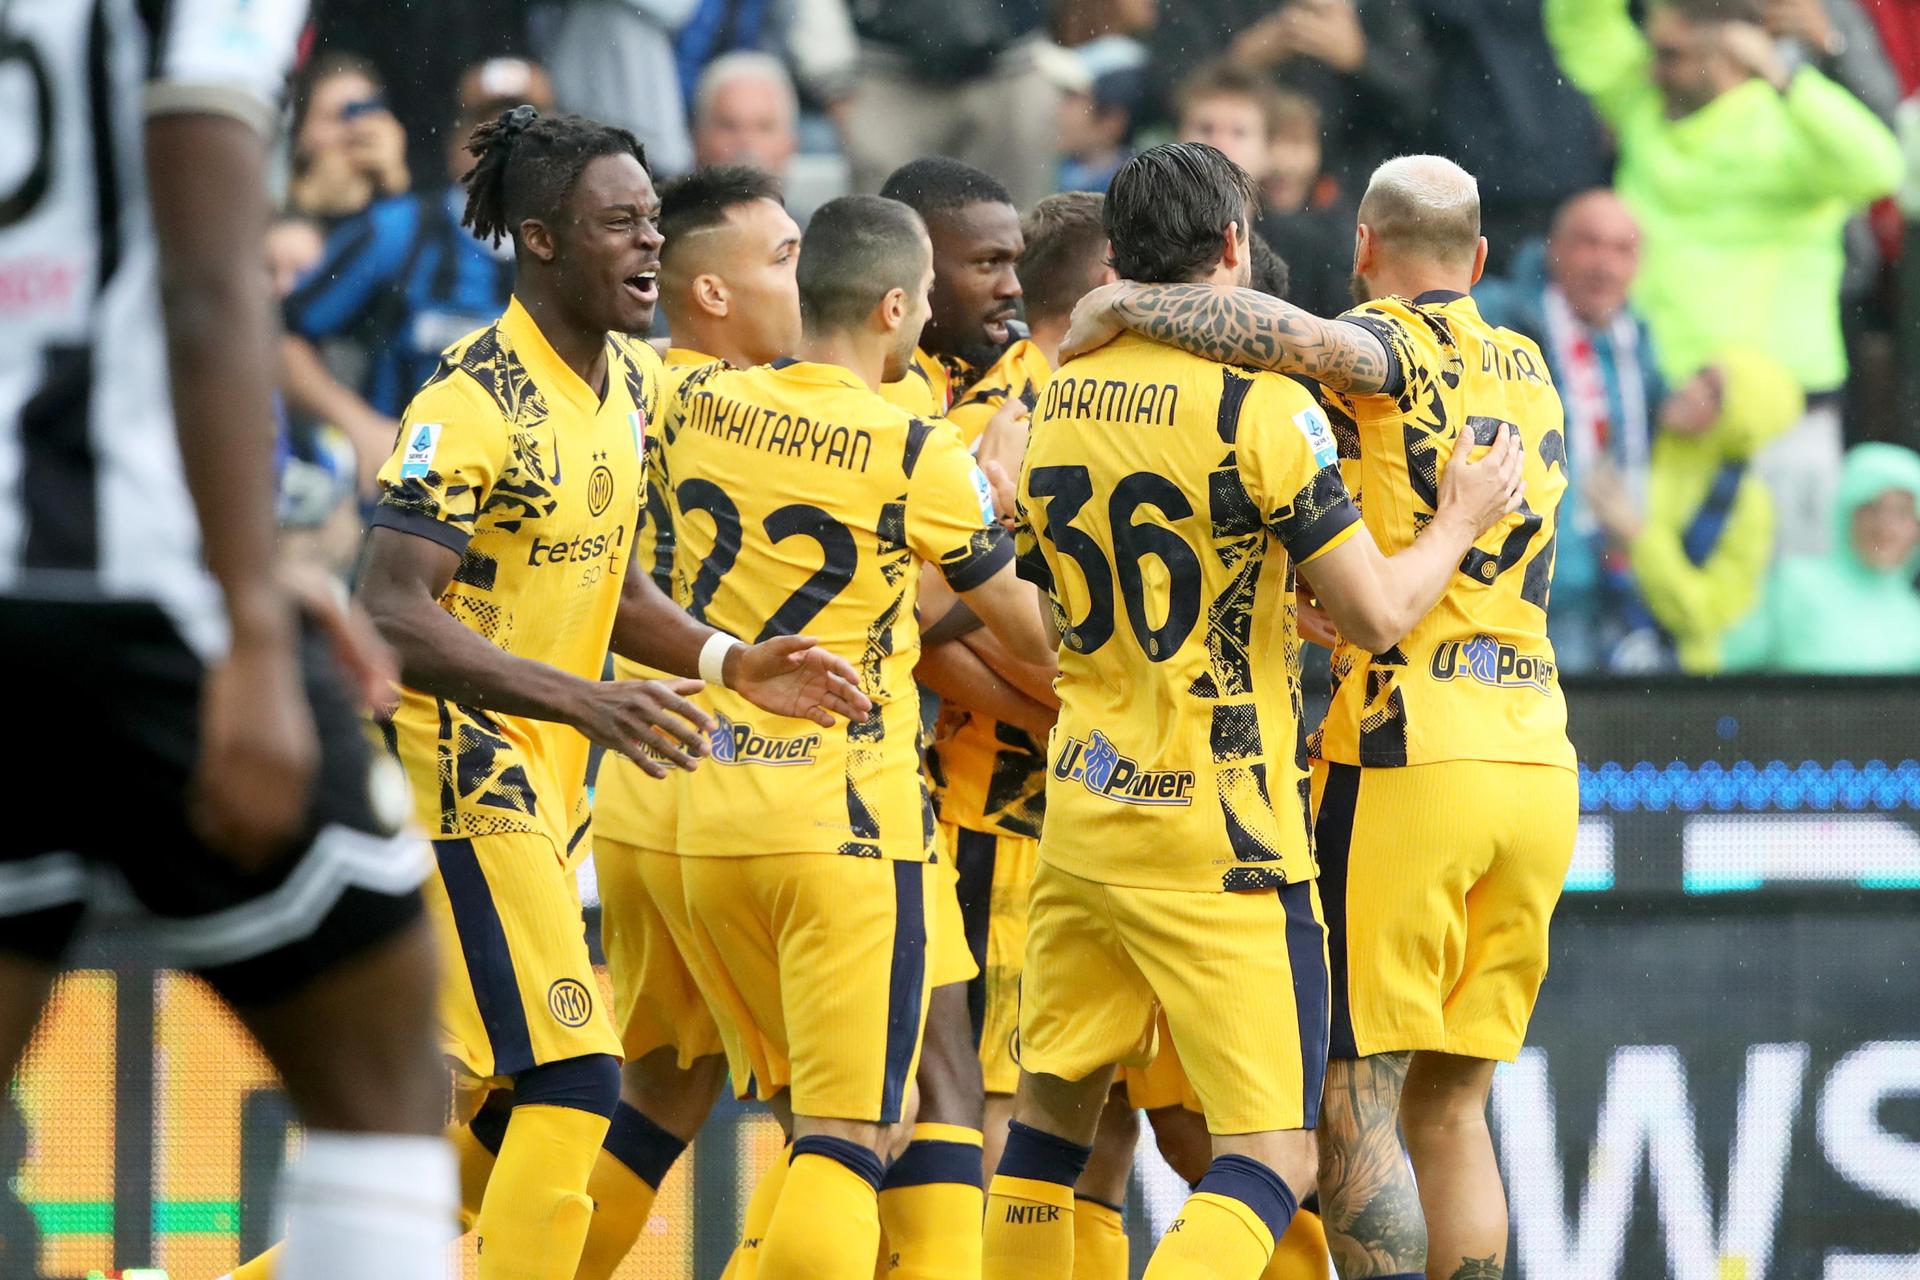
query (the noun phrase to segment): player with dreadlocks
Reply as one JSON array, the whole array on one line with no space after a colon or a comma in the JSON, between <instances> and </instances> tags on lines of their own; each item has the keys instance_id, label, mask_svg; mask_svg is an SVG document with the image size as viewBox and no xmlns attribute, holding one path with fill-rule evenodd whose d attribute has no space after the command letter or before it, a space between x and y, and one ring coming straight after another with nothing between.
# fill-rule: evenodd
<instances>
[{"instance_id":1,"label":"player with dreadlocks","mask_svg":"<svg viewBox=\"0 0 1920 1280\"><path fill-rule=\"evenodd\" d=\"M518 274L513 297L500 320L455 344L407 409L367 540L359 595L401 662L402 698L388 735L412 781L416 818L432 839L438 869L425 891L442 940L442 1046L454 1066L463 1202L479 1237L480 1280L570 1280L592 1217L587 1182L610 1130L645 1141L648 1126L619 1112L619 1040L601 1000L585 942L573 870L588 848L588 748L596 742L657 778L706 754L713 720L687 700L699 681L600 680L608 652L732 689L763 709L831 725L835 714L861 720L870 708L851 665L795 635L749 646L686 615L641 571L628 572L643 505L643 440L658 407L661 360L641 339L655 310L659 204L641 147L630 133L575 116L545 118L523 105L474 130L466 223L480 236L513 240Z\"/></svg>"}]
</instances>

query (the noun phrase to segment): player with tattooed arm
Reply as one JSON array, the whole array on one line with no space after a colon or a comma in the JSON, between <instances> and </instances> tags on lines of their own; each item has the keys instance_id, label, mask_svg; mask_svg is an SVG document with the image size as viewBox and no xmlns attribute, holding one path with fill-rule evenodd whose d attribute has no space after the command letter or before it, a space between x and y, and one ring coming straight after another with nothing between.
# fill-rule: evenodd
<instances>
[{"instance_id":1,"label":"player with tattooed arm","mask_svg":"<svg viewBox=\"0 0 1920 1280\"><path fill-rule=\"evenodd\" d=\"M1312 740L1317 839L1332 961L1333 1023L1322 1140L1322 1203L1342 1276L1487 1280L1503 1274L1507 1209L1484 1113L1495 1064L1517 1056L1547 963L1548 924L1570 861L1577 819L1576 773L1546 620L1558 505L1567 483L1561 404L1536 344L1483 321L1470 294L1486 259L1475 179L1446 159L1414 156L1381 165L1360 204L1355 253L1356 310L1329 321L1250 291L1206 285L1115 285L1086 299L1070 344L1085 348L1125 330L1219 360L1316 379L1367 526L1385 550L1407 547L1434 521L1441 473L1461 447L1516 433L1525 441L1526 502L1461 557L1438 604L1401 644L1381 646L1339 624L1331 711ZM1309 569L1324 602L1329 584Z\"/></svg>"}]
</instances>

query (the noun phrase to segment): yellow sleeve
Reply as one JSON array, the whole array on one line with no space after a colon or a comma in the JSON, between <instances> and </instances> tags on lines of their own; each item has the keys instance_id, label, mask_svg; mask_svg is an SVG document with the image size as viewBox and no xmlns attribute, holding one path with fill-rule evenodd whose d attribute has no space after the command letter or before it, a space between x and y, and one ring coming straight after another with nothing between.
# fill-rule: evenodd
<instances>
[{"instance_id":1,"label":"yellow sleeve","mask_svg":"<svg viewBox=\"0 0 1920 1280\"><path fill-rule=\"evenodd\" d=\"M939 566L949 585L961 593L979 587L1013 557L1013 546L1005 531L995 521L988 484L962 443L958 430L950 422L915 419L908 425L906 541L919 558Z\"/></svg>"},{"instance_id":2,"label":"yellow sleeve","mask_svg":"<svg viewBox=\"0 0 1920 1280\"><path fill-rule=\"evenodd\" d=\"M457 370L419 392L405 411L395 449L379 471L380 498L370 523L421 536L462 554L474 531L476 518L507 464L512 449L508 429L494 402Z\"/></svg>"},{"instance_id":3,"label":"yellow sleeve","mask_svg":"<svg viewBox=\"0 0 1920 1280\"><path fill-rule=\"evenodd\" d=\"M1254 378L1241 411L1235 452L1243 485L1265 525L1282 544L1296 564L1304 564L1354 535L1361 521L1341 475L1338 445L1325 413L1306 391L1278 375L1262 374Z\"/></svg>"}]
</instances>

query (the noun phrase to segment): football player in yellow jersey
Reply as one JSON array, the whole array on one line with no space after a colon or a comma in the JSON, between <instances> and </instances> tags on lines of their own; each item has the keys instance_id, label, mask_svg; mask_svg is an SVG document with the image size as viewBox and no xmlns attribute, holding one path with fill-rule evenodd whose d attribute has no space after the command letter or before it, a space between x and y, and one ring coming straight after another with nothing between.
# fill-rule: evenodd
<instances>
[{"instance_id":1,"label":"football player in yellow jersey","mask_svg":"<svg viewBox=\"0 0 1920 1280\"><path fill-rule=\"evenodd\" d=\"M919 771L915 604L922 561L931 565L1020 656L1042 661L1049 652L1034 592L1013 575L1009 540L987 510L983 483L952 425L913 418L880 398L876 387L907 364L926 313L932 256L918 215L881 197L845 197L814 214L800 261L801 358L745 371L710 368L689 376L667 414L666 464L674 483L676 583L694 616L749 635L778 636L805 627L858 666L875 707L862 721L834 731L755 711L727 689L710 692L719 721L712 764L686 780L676 834L693 943L688 959L720 1026L737 1090L755 1086L790 1126L793 1153L757 1257L760 1277L870 1275L884 1215L898 1276L952 1275L950 1255L978 1233L980 1190L959 1206L876 1197L914 1074L929 988L929 949L940 945L933 905L947 884L932 848L933 819ZM959 1156L978 1164L977 1148L955 1142Z\"/></svg>"},{"instance_id":2,"label":"football player in yellow jersey","mask_svg":"<svg viewBox=\"0 0 1920 1280\"><path fill-rule=\"evenodd\" d=\"M403 690L392 733L439 864L427 896L447 948L441 1017L465 1116L488 1090L513 1089L513 1105L493 1161L473 1130L457 1130L466 1191L478 1191L481 1277L573 1277L590 1217L587 1182L617 1100L619 1039L597 999L572 876L586 836L586 763L590 740L628 757L656 777L705 755L712 718L684 700L699 684L599 680L607 650L729 686L760 705L832 724L831 713L867 715L852 666L796 635L747 646L684 614L629 560L642 505L641 443L657 404L660 364L646 344L614 335L646 330L655 299L657 197L633 136L577 117L542 118L524 106L475 131L467 219L478 235L513 237L518 272L514 298L502 320L450 348L439 373L410 404L367 541L360 595L401 661Z\"/></svg>"},{"instance_id":3,"label":"football player in yellow jersey","mask_svg":"<svg viewBox=\"0 0 1920 1280\"><path fill-rule=\"evenodd\" d=\"M925 223L932 249L934 275L927 321L915 349L916 364L933 364L946 374L949 401L1008 347L1022 290L1015 267L1022 251L1020 217L1003 185L981 170L947 157L926 157L902 165L883 183L881 195L911 207ZM887 1172L887 1187L894 1199L933 1202L958 1199L959 1160L952 1144L978 1145L983 1121L982 1073L967 985L980 974L980 959L971 952L958 898L957 867L949 847L939 873L949 882L941 898L944 944L934 957L934 986L918 1080L920 1100L914 1141ZM966 1183L969 1194L977 1194L982 1177L977 1167ZM964 1273L973 1269L971 1254L954 1262ZM971 449L979 426L962 440Z\"/></svg>"},{"instance_id":4,"label":"football player in yellow jersey","mask_svg":"<svg viewBox=\"0 0 1920 1280\"><path fill-rule=\"evenodd\" d=\"M613 1016L625 1058L619 1102L588 1193L596 1209L578 1273L579 1280L606 1280L631 1249L645 1225L659 1185L710 1112L726 1073L719 1032L675 940L686 935L675 835L677 776L651 780L629 761L609 755L599 771L593 811L593 850L602 907L602 941L614 990ZM751 166L714 166L677 178L661 187L659 299L675 343L666 353L663 399L693 370L719 361L737 368L767 363L796 349L800 325L795 273L801 232L784 207L778 180ZM657 431L650 437L645 531L635 542L636 571L648 572L663 591L671 592L673 547L668 488ZM657 679L662 673L616 656L615 675L625 679Z\"/></svg>"},{"instance_id":5,"label":"football player in yellow jersey","mask_svg":"<svg viewBox=\"0 0 1920 1280\"><path fill-rule=\"evenodd\" d=\"M1334 658L1335 702L1314 741L1317 826L1332 940L1334 1012L1326 1130L1328 1228L1344 1276L1496 1277L1503 1271L1508 1217L1484 1112L1495 1063L1516 1057L1547 964L1547 926L1570 860L1578 815L1574 760L1545 624L1557 508L1567 481L1561 405L1534 342L1483 321L1469 293L1485 262L1476 183L1441 157L1401 157L1377 169L1360 209L1354 269L1359 308L1332 322L1241 291L1120 287L1087 303L1089 338L1117 324L1219 358L1308 376L1320 381L1369 528L1385 548L1405 547L1432 516L1438 474L1469 432L1476 443L1513 428L1526 443L1526 504L1463 557L1442 601L1403 644L1370 655L1346 627ZM1393 1137L1402 1131L1418 1187Z\"/></svg>"},{"instance_id":6,"label":"football player in yellow jersey","mask_svg":"<svg viewBox=\"0 0 1920 1280\"><path fill-rule=\"evenodd\" d=\"M1440 596L1459 556L1521 500L1520 451L1508 431L1474 464L1464 450L1439 480L1438 509L1419 539L1391 559L1382 555L1347 495L1330 426L1309 395L1289 378L1241 371L1132 335L1061 367L1042 394L1020 479L1020 569L1047 588L1059 635L1061 717L1050 742L1047 812L1031 900L1020 1021L1020 1078L1014 1121L987 1201L985 1276L1066 1279L1073 1270L1073 1190L1119 1061L1144 1062L1153 1052L1156 1011L1162 1009L1213 1136L1214 1160L1147 1266L1149 1280L1259 1276L1317 1173L1314 1140L1327 1033L1327 977L1299 731L1299 642L1293 606L1294 566L1307 566L1333 619L1382 652L1399 642ZM1131 279L1246 284L1254 181L1211 146L1175 143L1141 152L1116 174L1103 209L1116 271Z\"/></svg>"}]
</instances>

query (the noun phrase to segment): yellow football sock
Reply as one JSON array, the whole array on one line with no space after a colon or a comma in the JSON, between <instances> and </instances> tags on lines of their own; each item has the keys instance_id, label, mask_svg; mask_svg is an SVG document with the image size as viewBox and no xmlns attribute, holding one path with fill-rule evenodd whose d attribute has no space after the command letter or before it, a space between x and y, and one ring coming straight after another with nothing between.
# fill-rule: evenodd
<instances>
[{"instance_id":1,"label":"yellow football sock","mask_svg":"<svg viewBox=\"0 0 1920 1280\"><path fill-rule=\"evenodd\" d=\"M795 1280L818 1277L847 1278L869 1276L880 1242L877 1190L882 1170L878 1155L846 1139L809 1136L795 1141L790 1167L760 1250L758 1273L760 1280Z\"/></svg>"},{"instance_id":2,"label":"yellow football sock","mask_svg":"<svg viewBox=\"0 0 1920 1280\"><path fill-rule=\"evenodd\" d=\"M1153 1253L1145 1273L1145 1280L1259 1280L1275 1245L1270 1231L1253 1210L1237 1198L1198 1190L1191 1195Z\"/></svg>"},{"instance_id":3,"label":"yellow football sock","mask_svg":"<svg viewBox=\"0 0 1920 1280\"><path fill-rule=\"evenodd\" d=\"M487 1187L476 1226L479 1280L573 1280L592 1216L592 1203L585 1193L609 1123L606 1117L566 1106L524 1104L516 1106Z\"/></svg>"},{"instance_id":4,"label":"yellow football sock","mask_svg":"<svg viewBox=\"0 0 1920 1280\"><path fill-rule=\"evenodd\" d=\"M1071 1280L1075 1269L1075 1205L1071 1186L1055 1182L995 1174L987 1193L982 1259L984 1280Z\"/></svg>"},{"instance_id":5,"label":"yellow football sock","mask_svg":"<svg viewBox=\"0 0 1920 1280\"><path fill-rule=\"evenodd\" d=\"M1330 1280L1330 1261L1324 1226L1318 1214L1306 1209L1299 1209L1282 1238L1277 1242L1272 1257L1260 1280Z\"/></svg>"},{"instance_id":6,"label":"yellow football sock","mask_svg":"<svg viewBox=\"0 0 1920 1280\"><path fill-rule=\"evenodd\" d=\"M223 1280L273 1280L277 1270L279 1257L284 1247L283 1243L276 1243L260 1255L237 1266Z\"/></svg>"},{"instance_id":7,"label":"yellow football sock","mask_svg":"<svg viewBox=\"0 0 1920 1280\"><path fill-rule=\"evenodd\" d=\"M577 1280L608 1280L636 1243L650 1215L658 1191L604 1149L594 1165L586 1193L593 1204L592 1220L575 1274Z\"/></svg>"},{"instance_id":8,"label":"yellow football sock","mask_svg":"<svg viewBox=\"0 0 1920 1280\"><path fill-rule=\"evenodd\" d=\"M895 1280L978 1280L981 1274L983 1193L979 1183L982 1161L982 1133L976 1128L923 1122L914 1127L910 1143L887 1172L878 1197L879 1211L889 1250L889 1275Z\"/></svg>"},{"instance_id":9,"label":"yellow football sock","mask_svg":"<svg viewBox=\"0 0 1920 1280\"><path fill-rule=\"evenodd\" d=\"M496 1161L496 1154L479 1140L466 1124L451 1126L447 1132L447 1139L454 1149L457 1158L460 1198L460 1222L462 1233L472 1230L478 1218L482 1201ZM234 1280L243 1280L237 1274Z\"/></svg>"},{"instance_id":10,"label":"yellow football sock","mask_svg":"<svg viewBox=\"0 0 1920 1280\"><path fill-rule=\"evenodd\" d=\"M760 1247L786 1182L792 1150L790 1143L782 1150L760 1178L743 1213L742 1236L721 1276L721 1280L757 1280Z\"/></svg>"},{"instance_id":11,"label":"yellow football sock","mask_svg":"<svg viewBox=\"0 0 1920 1280\"><path fill-rule=\"evenodd\" d=\"M1121 1211L1103 1202L1076 1196L1074 1207L1072 1280L1126 1280L1129 1275L1130 1249Z\"/></svg>"},{"instance_id":12,"label":"yellow football sock","mask_svg":"<svg viewBox=\"0 0 1920 1280\"><path fill-rule=\"evenodd\" d=\"M604 1144L589 1183L588 1194L594 1205L593 1217L576 1274L576 1280L610 1280L645 1228L659 1188L687 1145L625 1100L617 1103Z\"/></svg>"}]
</instances>

